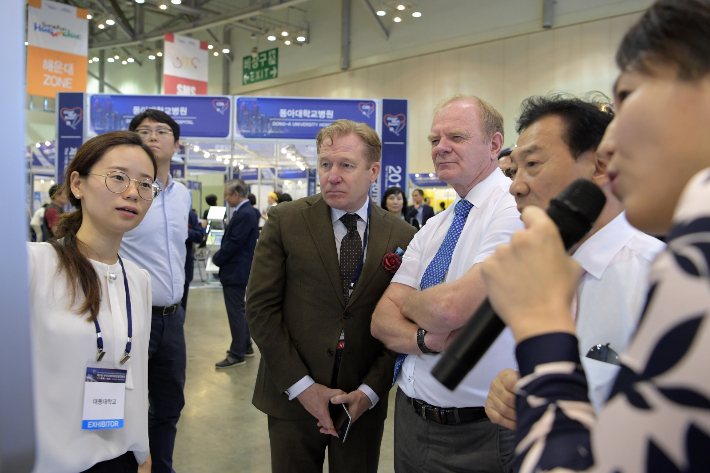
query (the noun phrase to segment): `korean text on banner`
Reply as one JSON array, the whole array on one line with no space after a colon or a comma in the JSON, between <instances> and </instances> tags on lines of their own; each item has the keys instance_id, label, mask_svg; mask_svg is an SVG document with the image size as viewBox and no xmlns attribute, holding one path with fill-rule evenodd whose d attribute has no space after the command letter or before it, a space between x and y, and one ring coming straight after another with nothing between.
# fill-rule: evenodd
<instances>
[{"instance_id":1,"label":"korean text on banner","mask_svg":"<svg viewBox=\"0 0 710 473\"><path fill-rule=\"evenodd\" d=\"M54 98L57 92L82 92L86 91L87 75L88 28L87 10L47 0L29 0L28 5L27 46L27 94Z\"/></svg>"},{"instance_id":2,"label":"korean text on banner","mask_svg":"<svg viewBox=\"0 0 710 473\"><path fill-rule=\"evenodd\" d=\"M165 94L176 95L206 95L208 90L208 47L207 42L198 40L188 37L165 32L164 53L164 84Z\"/></svg>"}]
</instances>

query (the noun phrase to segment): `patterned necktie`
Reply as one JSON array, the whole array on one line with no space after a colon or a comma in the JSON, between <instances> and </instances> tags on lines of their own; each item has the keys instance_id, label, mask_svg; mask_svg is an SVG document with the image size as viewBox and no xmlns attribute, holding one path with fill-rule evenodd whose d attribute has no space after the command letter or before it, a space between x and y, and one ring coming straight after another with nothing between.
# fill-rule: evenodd
<instances>
[{"instance_id":1,"label":"patterned necktie","mask_svg":"<svg viewBox=\"0 0 710 473\"><path fill-rule=\"evenodd\" d=\"M462 231L469 213L473 206L469 201L462 199L455 205L455 215L444 239L436 254L425 271L420 282L421 291L430 287L441 283L444 279L451 261L453 253ZM405 354L399 354L396 361L394 369L394 375L392 385L394 385L399 371L407 355Z\"/></svg>"},{"instance_id":2,"label":"patterned necktie","mask_svg":"<svg viewBox=\"0 0 710 473\"><path fill-rule=\"evenodd\" d=\"M355 274L358 265L363 251L361 238L357 228L358 215L354 214L345 214L340 219L347 229L347 234L342 238L340 249L340 274L346 305L349 301L349 287Z\"/></svg>"}]
</instances>

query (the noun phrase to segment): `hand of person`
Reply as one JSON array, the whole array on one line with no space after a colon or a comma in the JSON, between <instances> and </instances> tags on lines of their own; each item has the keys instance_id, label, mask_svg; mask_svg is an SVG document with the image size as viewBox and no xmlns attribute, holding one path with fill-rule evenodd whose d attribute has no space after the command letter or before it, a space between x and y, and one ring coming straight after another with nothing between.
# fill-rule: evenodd
<instances>
[{"instance_id":1,"label":"hand of person","mask_svg":"<svg viewBox=\"0 0 710 473\"><path fill-rule=\"evenodd\" d=\"M487 400L485 406L485 411L492 423L494 423L510 429L516 430L517 426L516 400L516 396L514 392L515 385L521 376L517 371L510 369L505 369L495 378L490 387Z\"/></svg>"},{"instance_id":2,"label":"hand of person","mask_svg":"<svg viewBox=\"0 0 710 473\"><path fill-rule=\"evenodd\" d=\"M460 329L457 329L447 333L435 333L427 332L424 338L424 343L429 350L436 352L441 352L446 350L449 345Z\"/></svg>"},{"instance_id":3,"label":"hand of person","mask_svg":"<svg viewBox=\"0 0 710 473\"><path fill-rule=\"evenodd\" d=\"M413 202L413 206L417 211L422 205L422 203L418 203L418 204L415 202Z\"/></svg>"},{"instance_id":4,"label":"hand of person","mask_svg":"<svg viewBox=\"0 0 710 473\"><path fill-rule=\"evenodd\" d=\"M582 273L580 266L565 253L561 237L554 223L542 209L529 205L523 211L521 217L527 228L514 233L509 244L499 245L494 254L482 263L482 272L488 291L488 297L495 311L511 329L518 343L533 336L556 332L574 333L575 328L570 309L578 281ZM513 277L517 283L511 287Z\"/></svg>"},{"instance_id":5,"label":"hand of person","mask_svg":"<svg viewBox=\"0 0 710 473\"><path fill-rule=\"evenodd\" d=\"M346 404L351 417L351 422L353 423L364 413L372 407L372 400L362 391L356 390L349 393L332 397L329 401L333 404ZM325 433L322 428L320 433Z\"/></svg>"},{"instance_id":6,"label":"hand of person","mask_svg":"<svg viewBox=\"0 0 710 473\"><path fill-rule=\"evenodd\" d=\"M138 468L137 473L151 473L152 462L150 454L150 452L147 459L142 465L141 464Z\"/></svg>"},{"instance_id":7,"label":"hand of person","mask_svg":"<svg viewBox=\"0 0 710 473\"><path fill-rule=\"evenodd\" d=\"M337 433L334 428L332 420L329 413L328 403L331 398L346 393L338 389L330 389L323 385L317 383L312 385L296 397L307 411L318 420L318 426L321 427L321 433L329 434L338 437Z\"/></svg>"}]
</instances>

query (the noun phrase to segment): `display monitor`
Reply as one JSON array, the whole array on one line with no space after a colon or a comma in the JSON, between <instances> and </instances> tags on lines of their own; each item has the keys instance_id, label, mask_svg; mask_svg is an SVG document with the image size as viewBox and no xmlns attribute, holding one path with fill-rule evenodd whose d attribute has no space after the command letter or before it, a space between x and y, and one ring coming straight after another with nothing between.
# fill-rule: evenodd
<instances>
[{"instance_id":1,"label":"display monitor","mask_svg":"<svg viewBox=\"0 0 710 473\"><path fill-rule=\"evenodd\" d=\"M209 208L207 220L216 220L220 221L224 220L226 213L226 207L222 206L213 206Z\"/></svg>"}]
</instances>

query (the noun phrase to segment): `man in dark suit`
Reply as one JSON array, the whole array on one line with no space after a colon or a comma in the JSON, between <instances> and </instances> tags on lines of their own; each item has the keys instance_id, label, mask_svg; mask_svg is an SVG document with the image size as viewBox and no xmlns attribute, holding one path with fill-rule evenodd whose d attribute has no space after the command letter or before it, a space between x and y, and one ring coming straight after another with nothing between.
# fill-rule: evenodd
<instances>
[{"instance_id":1,"label":"man in dark suit","mask_svg":"<svg viewBox=\"0 0 710 473\"><path fill-rule=\"evenodd\" d=\"M424 197L423 190L419 189L415 189L412 193L413 205L408 207L408 211L406 216L407 220L416 219L419 223L420 229L427 221L427 220L435 215L433 208L429 205L423 203Z\"/></svg>"},{"instance_id":2,"label":"man in dark suit","mask_svg":"<svg viewBox=\"0 0 710 473\"><path fill-rule=\"evenodd\" d=\"M204 230L198 221L198 216L195 210L191 209L188 215L188 237L186 241L185 281L181 305L185 311L188 297L189 287L194 275L194 258L193 245L201 243L204 238Z\"/></svg>"},{"instance_id":3,"label":"man in dark suit","mask_svg":"<svg viewBox=\"0 0 710 473\"><path fill-rule=\"evenodd\" d=\"M317 135L318 171L322 193L271 208L256 249L247 296L247 316L252 334L262 354L252 403L268 417L273 472L321 472L327 446L330 472L376 472L395 358L370 333L370 320L376 304L393 276L383 265L383 257L399 248L405 249L416 231L412 226L375 205L368 197L369 185L375 182L380 171L381 143L375 131L367 125L346 120L337 120ZM346 404L352 418L352 426L344 443L329 412L329 402L340 417L340 404Z\"/></svg>"},{"instance_id":4,"label":"man in dark suit","mask_svg":"<svg viewBox=\"0 0 710 473\"><path fill-rule=\"evenodd\" d=\"M257 239L259 234L258 217L248 201L248 186L242 179L236 179L227 183L224 188L225 201L234 209L222 239L221 248L212 258L213 263L220 267L220 274L232 338L231 344L226 358L215 365L217 369L226 369L246 364L245 357L254 357L250 334L245 315L245 293Z\"/></svg>"}]
</instances>

